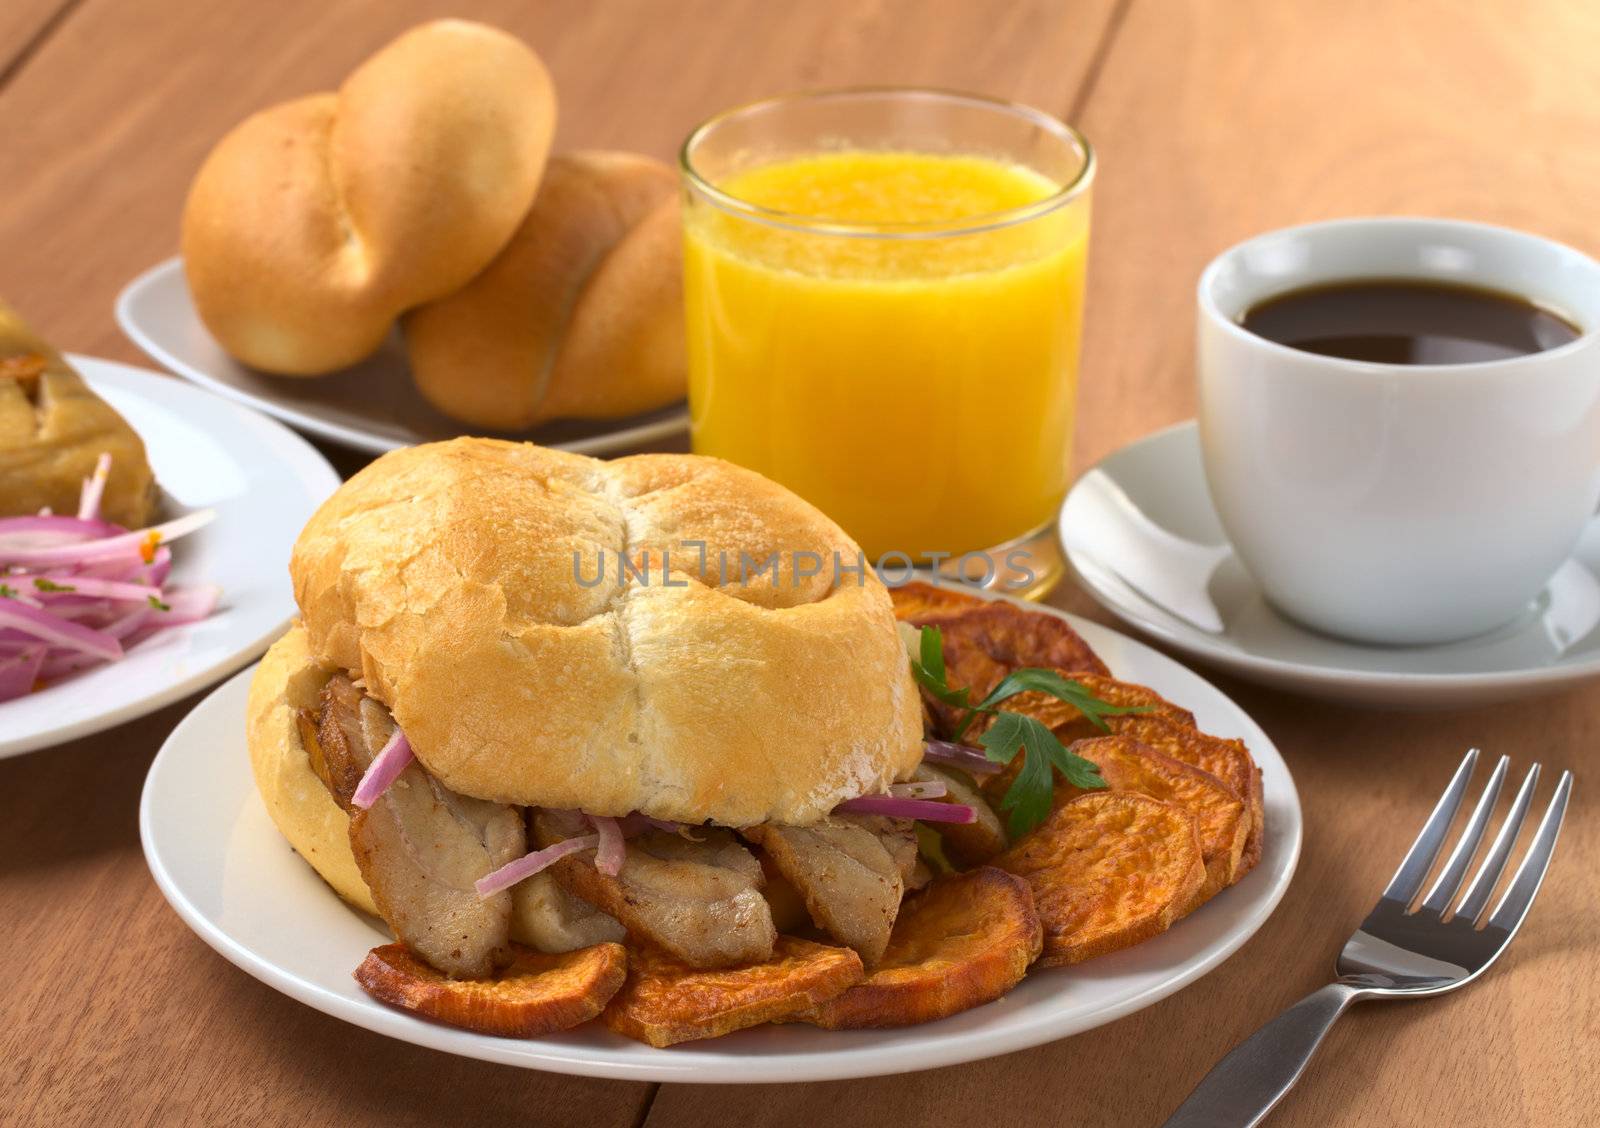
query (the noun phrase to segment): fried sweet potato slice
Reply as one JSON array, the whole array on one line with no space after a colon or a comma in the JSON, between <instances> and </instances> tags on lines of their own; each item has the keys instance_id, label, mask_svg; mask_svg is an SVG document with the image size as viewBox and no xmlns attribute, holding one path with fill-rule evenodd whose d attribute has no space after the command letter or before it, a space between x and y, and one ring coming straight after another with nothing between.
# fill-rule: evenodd
<instances>
[{"instance_id":1,"label":"fried sweet potato slice","mask_svg":"<svg viewBox=\"0 0 1600 1128\"><path fill-rule=\"evenodd\" d=\"M566 953L547 955L519 945L513 947L512 962L493 979L452 979L435 970L399 942L373 948L353 975L366 992L386 1004L475 1032L524 1038L568 1029L598 1016L623 984L627 968L627 950L619 943L604 943Z\"/></svg>"},{"instance_id":2,"label":"fried sweet potato slice","mask_svg":"<svg viewBox=\"0 0 1600 1128\"><path fill-rule=\"evenodd\" d=\"M1145 712L1126 716L1161 716L1177 724L1194 727L1195 721L1191 712L1167 701L1150 688L1091 672L1056 669L1056 673L1080 684L1098 699L1112 706L1142 708ZM1065 744L1103 734L1073 706L1045 693L1028 692L1010 699L1002 706L1007 710L1034 717L1052 729Z\"/></svg>"},{"instance_id":3,"label":"fried sweet potato slice","mask_svg":"<svg viewBox=\"0 0 1600 1128\"><path fill-rule=\"evenodd\" d=\"M1167 701L1148 687L1091 674L1057 671L1078 681L1102 700L1118 706L1148 706L1147 712L1106 717L1107 726L1113 734L1131 737L1161 753L1210 773L1234 790L1247 804L1245 845L1231 880L1236 882L1259 861L1264 829L1264 804L1259 771L1242 740L1212 736L1200 731L1191 712ZM1031 715L1046 723L1064 744L1103 735L1073 707L1039 693L1021 694L1007 702L1005 708ZM984 792L998 802L1016 773L1010 769L985 781Z\"/></svg>"},{"instance_id":4,"label":"fried sweet potato slice","mask_svg":"<svg viewBox=\"0 0 1600 1128\"><path fill-rule=\"evenodd\" d=\"M970 687L973 702L988 694L1009 672L1025 667L1049 668L1108 676L1105 666L1078 633L1063 619L1039 612L1031 612L1007 603L988 603L950 617L937 616L927 621L941 631L948 684L953 688ZM925 697L939 730L949 734L958 717L958 711L938 701Z\"/></svg>"},{"instance_id":5,"label":"fried sweet potato slice","mask_svg":"<svg viewBox=\"0 0 1600 1128\"><path fill-rule=\"evenodd\" d=\"M799 1016L799 1020L829 1029L905 1026L943 1018L1001 997L1020 981L1042 950L1043 932L1027 881L988 865L938 880L904 904L881 962L862 982Z\"/></svg>"},{"instance_id":6,"label":"fried sweet potato slice","mask_svg":"<svg viewBox=\"0 0 1600 1128\"><path fill-rule=\"evenodd\" d=\"M1243 742L1237 739L1216 737L1200 731L1192 725L1181 725L1164 715L1129 715L1107 719L1113 733L1130 737L1162 753L1206 771L1228 785L1245 800L1249 825L1242 854L1232 880L1237 881L1259 861L1265 827L1264 804L1260 773Z\"/></svg>"},{"instance_id":7,"label":"fried sweet potato slice","mask_svg":"<svg viewBox=\"0 0 1600 1128\"><path fill-rule=\"evenodd\" d=\"M988 605L988 601L957 589L915 581L889 589L896 618L902 622L923 623L932 622L941 617L952 617L968 610Z\"/></svg>"},{"instance_id":8,"label":"fried sweet potato slice","mask_svg":"<svg viewBox=\"0 0 1600 1128\"><path fill-rule=\"evenodd\" d=\"M789 936L778 937L772 960L716 970L694 969L657 949L637 946L628 952L628 978L603 1012L602 1019L613 1031L657 1047L718 1036L806 1012L859 982L865 973L859 955L847 948L832 947Z\"/></svg>"},{"instance_id":9,"label":"fried sweet potato slice","mask_svg":"<svg viewBox=\"0 0 1600 1128\"><path fill-rule=\"evenodd\" d=\"M1095 763L1110 790L1136 792L1179 805L1195 817L1207 879L1196 899L1197 905L1234 881L1250 826L1245 800L1232 788L1206 771L1162 753L1124 734L1079 741L1070 746L1073 753ZM1065 802L1080 794L1087 794L1057 780L1056 802Z\"/></svg>"},{"instance_id":10,"label":"fried sweet potato slice","mask_svg":"<svg viewBox=\"0 0 1600 1128\"><path fill-rule=\"evenodd\" d=\"M1083 795L1056 807L1044 823L995 860L996 865L1028 880L1044 930L1043 967L1072 964L1134 945L1166 930L1193 902L1206 877L1195 819L1178 805L1133 792L1098 791Z\"/></svg>"}]
</instances>

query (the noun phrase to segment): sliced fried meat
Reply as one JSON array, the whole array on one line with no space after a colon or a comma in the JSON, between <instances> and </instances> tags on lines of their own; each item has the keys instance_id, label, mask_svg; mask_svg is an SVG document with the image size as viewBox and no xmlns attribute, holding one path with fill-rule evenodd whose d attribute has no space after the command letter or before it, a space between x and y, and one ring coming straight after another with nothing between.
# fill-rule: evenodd
<instances>
[{"instance_id":1,"label":"sliced fried meat","mask_svg":"<svg viewBox=\"0 0 1600 1128\"><path fill-rule=\"evenodd\" d=\"M354 856L379 910L398 938L435 969L458 978L486 977L509 960L510 892L480 898L473 886L479 878L526 852L526 835L520 812L513 807L458 795L439 783L416 761L407 767L368 811L354 808L349 801L365 769L393 732L394 724L383 705L364 695L348 678L337 674L324 689L312 763L332 794L350 814L350 838Z\"/></svg>"},{"instance_id":2,"label":"sliced fried meat","mask_svg":"<svg viewBox=\"0 0 1600 1128\"><path fill-rule=\"evenodd\" d=\"M566 890L549 871L541 871L512 886L512 939L546 953L563 953L607 942L621 942L627 935L621 924L613 917Z\"/></svg>"},{"instance_id":3,"label":"sliced fried meat","mask_svg":"<svg viewBox=\"0 0 1600 1128\"><path fill-rule=\"evenodd\" d=\"M583 852L558 860L549 870L567 891L618 919L633 938L655 945L694 968L716 968L771 959L777 932L762 888L764 880L759 861L725 829L696 830L697 840L655 829L628 840L623 865L615 878L595 869L593 853ZM586 831L582 817L574 812L539 810L534 817L535 838L542 847Z\"/></svg>"},{"instance_id":4,"label":"sliced fried meat","mask_svg":"<svg viewBox=\"0 0 1600 1128\"><path fill-rule=\"evenodd\" d=\"M887 945L905 889L906 875L917 861L915 838L908 825L904 836L909 842L909 859L901 845L898 828L888 825L898 821L872 816L833 816L811 826L799 827L768 824L743 829L742 835L763 849L782 875L799 891L815 923L835 939L856 951L868 967L879 961Z\"/></svg>"},{"instance_id":5,"label":"sliced fried meat","mask_svg":"<svg viewBox=\"0 0 1600 1128\"><path fill-rule=\"evenodd\" d=\"M972 823L947 823L929 824L941 836L951 858L961 866L973 866L987 861L1007 848L1009 841L1004 825L978 786L958 770L932 765L925 762L918 767L915 777L918 781L943 783L947 790L943 801L972 807L975 817Z\"/></svg>"}]
</instances>

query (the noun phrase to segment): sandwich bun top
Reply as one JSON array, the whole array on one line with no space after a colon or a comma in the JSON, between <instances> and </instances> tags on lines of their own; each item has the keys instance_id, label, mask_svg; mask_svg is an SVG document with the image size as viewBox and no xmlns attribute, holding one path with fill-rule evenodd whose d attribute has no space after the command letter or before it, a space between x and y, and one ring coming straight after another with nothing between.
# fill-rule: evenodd
<instances>
[{"instance_id":1,"label":"sandwich bun top","mask_svg":"<svg viewBox=\"0 0 1600 1128\"><path fill-rule=\"evenodd\" d=\"M424 766L453 791L508 803L736 826L814 823L844 799L878 791L911 773L921 756L921 708L886 590L869 569L854 571L860 550L832 521L780 485L719 459L652 453L607 461L494 439L460 439L390 452L357 474L322 505L297 540L290 568L312 658L364 678L366 690L390 708Z\"/></svg>"}]
</instances>

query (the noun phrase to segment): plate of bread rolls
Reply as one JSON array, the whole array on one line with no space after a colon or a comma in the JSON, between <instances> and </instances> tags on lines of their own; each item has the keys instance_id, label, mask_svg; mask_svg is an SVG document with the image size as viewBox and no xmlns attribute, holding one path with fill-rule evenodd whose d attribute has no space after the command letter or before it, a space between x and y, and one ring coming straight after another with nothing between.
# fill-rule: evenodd
<instances>
[{"instance_id":1,"label":"plate of bread rolls","mask_svg":"<svg viewBox=\"0 0 1600 1128\"><path fill-rule=\"evenodd\" d=\"M687 427L677 178L668 165L641 154L593 150L551 153L557 97L538 54L519 39L477 22L441 19L415 27L354 67L337 91L314 92L261 109L219 140L196 173L182 211L181 254L138 276L119 297L116 316L125 332L154 359L181 376L321 437L373 453L466 433L522 437L559 449L599 453L661 440Z\"/></svg>"}]
</instances>

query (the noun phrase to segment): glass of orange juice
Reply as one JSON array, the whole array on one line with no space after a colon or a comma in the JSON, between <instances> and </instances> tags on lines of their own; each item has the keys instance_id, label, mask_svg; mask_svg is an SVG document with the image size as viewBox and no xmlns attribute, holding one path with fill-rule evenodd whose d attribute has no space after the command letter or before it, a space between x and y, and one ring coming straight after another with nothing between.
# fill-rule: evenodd
<instances>
[{"instance_id":1,"label":"glass of orange juice","mask_svg":"<svg viewBox=\"0 0 1600 1128\"><path fill-rule=\"evenodd\" d=\"M884 88L807 93L751 104L717 116L691 133L681 153L692 449L748 466L790 487L838 521L882 571L934 568L1018 594L1042 595L1061 574L1053 524L1068 485L1094 157L1084 137L1047 114L1015 104L953 92Z\"/></svg>"}]
</instances>

